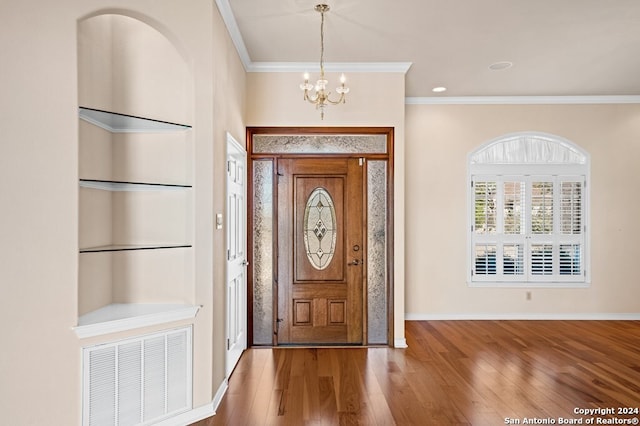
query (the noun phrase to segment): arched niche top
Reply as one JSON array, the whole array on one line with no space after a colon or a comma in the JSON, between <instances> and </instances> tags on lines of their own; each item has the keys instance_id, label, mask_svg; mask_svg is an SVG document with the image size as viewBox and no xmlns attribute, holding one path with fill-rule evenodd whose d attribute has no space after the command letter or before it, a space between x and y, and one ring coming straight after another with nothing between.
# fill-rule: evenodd
<instances>
[{"instance_id":1,"label":"arched niche top","mask_svg":"<svg viewBox=\"0 0 640 426\"><path fill-rule=\"evenodd\" d=\"M469 165L496 165L501 164L524 165L588 165L589 157L585 151L567 139L554 135L536 132L520 132L501 136L484 144L469 154Z\"/></svg>"},{"instance_id":2,"label":"arched niche top","mask_svg":"<svg viewBox=\"0 0 640 426\"><path fill-rule=\"evenodd\" d=\"M118 16L132 19L148 26L156 31L169 41L173 47L185 63L190 63L190 56L183 42L168 26L156 19L150 16L137 11L119 8L105 8L93 11L83 16L79 17L77 21L79 26L94 18L108 16Z\"/></svg>"},{"instance_id":3,"label":"arched niche top","mask_svg":"<svg viewBox=\"0 0 640 426\"><path fill-rule=\"evenodd\" d=\"M190 124L193 120L193 74L189 63L185 58L184 51L167 27L150 18L137 13L118 10L106 13L91 14L79 21L77 34L78 52L78 101L80 106L174 123Z\"/></svg>"}]
</instances>

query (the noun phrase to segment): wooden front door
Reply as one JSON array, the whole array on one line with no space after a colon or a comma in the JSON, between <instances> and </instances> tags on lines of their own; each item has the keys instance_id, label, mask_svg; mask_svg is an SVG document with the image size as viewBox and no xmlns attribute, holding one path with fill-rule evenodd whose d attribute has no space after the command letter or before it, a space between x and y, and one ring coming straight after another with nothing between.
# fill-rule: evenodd
<instances>
[{"instance_id":1,"label":"wooden front door","mask_svg":"<svg viewBox=\"0 0 640 426\"><path fill-rule=\"evenodd\" d=\"M305 158L301 159L281 159L278 163L278 187L277 290L278 294L277 327L277 344L363 344L363 272L365 257L363 222L363 169L358 158Z\"/></svg>"}]
</instances>

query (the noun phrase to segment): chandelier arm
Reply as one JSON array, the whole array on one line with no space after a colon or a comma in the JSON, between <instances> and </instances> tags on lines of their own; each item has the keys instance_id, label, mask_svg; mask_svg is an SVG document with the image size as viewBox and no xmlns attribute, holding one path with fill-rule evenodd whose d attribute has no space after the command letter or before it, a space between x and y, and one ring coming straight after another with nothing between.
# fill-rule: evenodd
<instances>
[{"instance_id":1,"label":"chandelier arm","mask_svg":"<svg viewBox=\"0 0 640 426\"><path fill-rule=\"evenodd\" d=\"M329 97L331 93L328 93L326 99L326 100L329 104L336 105L343 103L345 103L345 95L343 92L340 96L338 100L331 100Z\"/></svg>"},{"instance_id":2,"label":"chandelier arm","mask_svg":"<svg viewBox=\"0 0 640 426\"><path fill-rule=\"evenodd\" d=\"M314 98L314 96L307 96L309 95L305 96L305 100L312 104L318 104L322 102L319 102L319 97L317 94Z\"/></svg>"}]
</instances>

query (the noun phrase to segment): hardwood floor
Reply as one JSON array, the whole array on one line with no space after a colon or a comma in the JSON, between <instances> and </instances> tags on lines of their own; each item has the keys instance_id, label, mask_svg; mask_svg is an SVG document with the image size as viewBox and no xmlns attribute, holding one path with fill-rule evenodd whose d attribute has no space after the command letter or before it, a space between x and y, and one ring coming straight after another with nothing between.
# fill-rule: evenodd
<instances>
[{"instance_id":1,"label":"hardwood floor","mask_svg":"<svg viewBox=\"0 0 640 426\"><path fill-rule=\"evenodd\" d=\"M407 349L379 348L292 348L250 349L245 352L230 379L227 392L214 417L193 424L199 426L240 425L496 425L513 424L626 424L606 422L614 418L630 422L640 417L640 321L408 321L406 325ZM562 423L561 419L581 419L581 423ZM617 409L631 409L632 414L624 414ZM605 409L613 409L613 414L605 413Z\"/></svg>"}]
</instances>

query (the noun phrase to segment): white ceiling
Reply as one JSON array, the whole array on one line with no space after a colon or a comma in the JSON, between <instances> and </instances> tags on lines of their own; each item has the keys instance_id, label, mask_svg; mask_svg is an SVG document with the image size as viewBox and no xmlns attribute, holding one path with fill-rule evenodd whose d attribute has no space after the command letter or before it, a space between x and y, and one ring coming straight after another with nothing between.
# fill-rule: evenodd
<instances>
[{"instance_id":1,"label":"white ceiling","mask_svg":"<svg viewBox=\"0 0 640 426\"><path fill-rule=\"evenodd\" d=\"M640 95L640 0L327 0L332 10L326 14L325 33L325 58L328 70L367 70L404 69L410 65L406 77L406 97L568 96L605 96ZM252 71L269 70L296 71L312 67L309 71L317 72L320 50L320 14L312 10L319 0L216 0L247 70ZM513 62L513 67L502 70L490 70L489 65L502 61ZM432 87L445 86L448 90L441 94L433 94Z\"/></svg>"}]
</instances>

